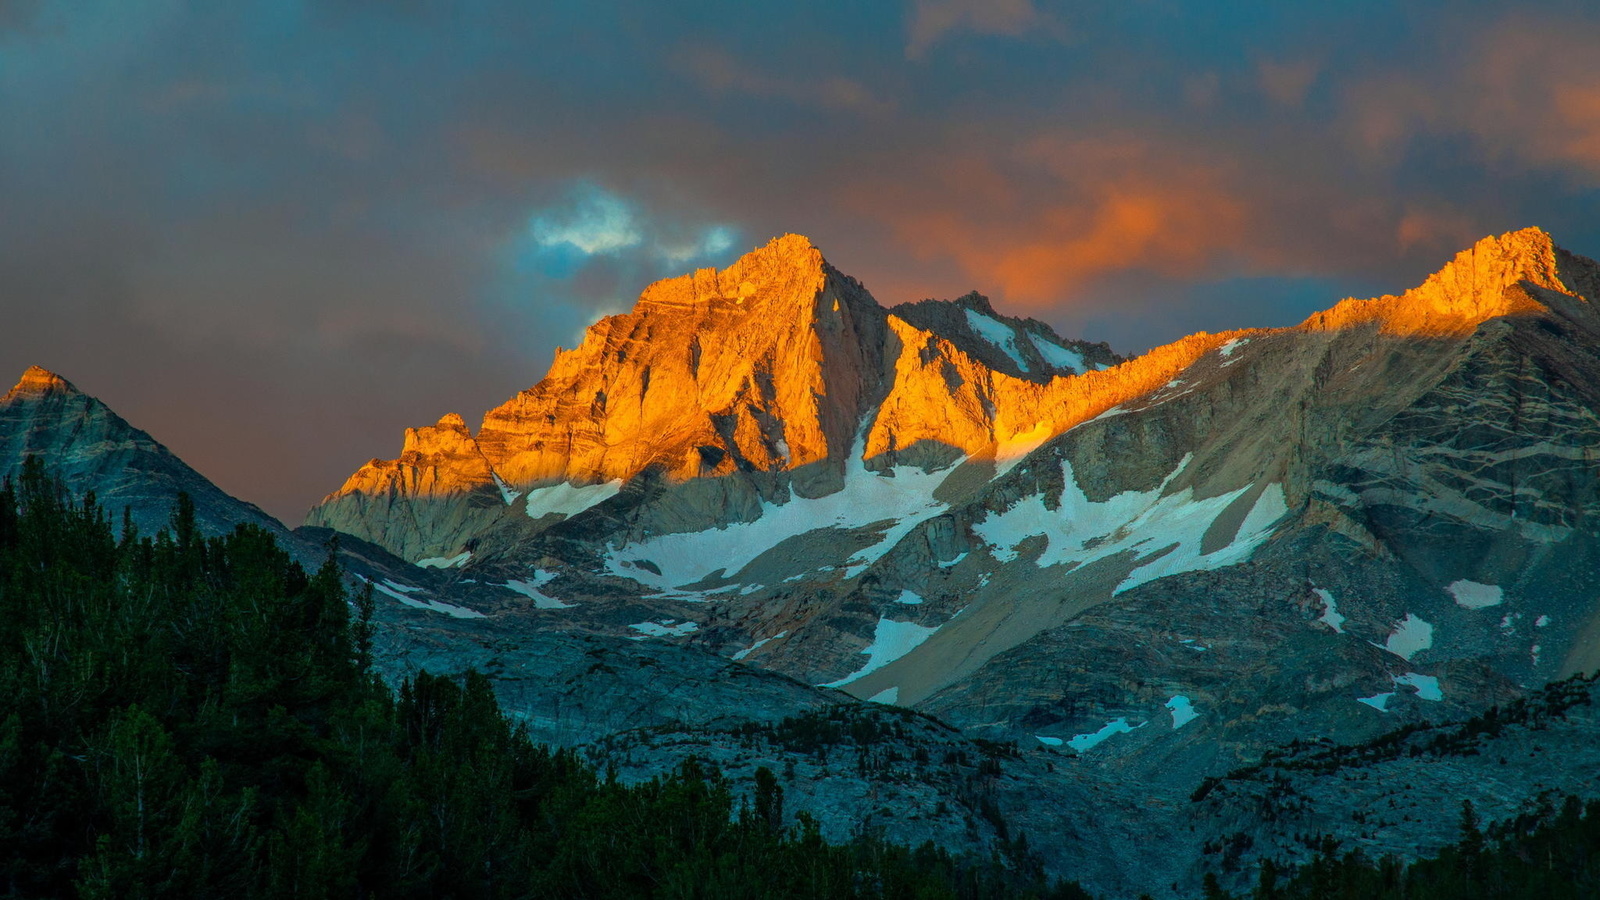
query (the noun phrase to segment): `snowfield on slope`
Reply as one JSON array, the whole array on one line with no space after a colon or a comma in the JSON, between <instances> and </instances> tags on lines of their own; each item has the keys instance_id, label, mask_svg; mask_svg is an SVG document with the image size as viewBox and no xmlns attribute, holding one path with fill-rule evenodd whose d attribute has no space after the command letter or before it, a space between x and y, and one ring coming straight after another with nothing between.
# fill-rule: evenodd
<instances>
[{"instance_id":1,"label":"snowfield on slope","mask_svg":"<svg viewBox=\"0 0 1600 900\"><path fill-rule=\"evenodd\" d=\"M408 595L423 592L422 588L400 584L388 579L378 582L371 582L363 576L357 575L361 580L372 585L377 591L390 597L409 607L443 613L455 618L485 618L484 614L476 611L444 602L417 598Z\"/></svg>"},{"instance_id":2,"label":"snowfield on slope","mask_svg":"<svg viewBox=\"0 0 1600 900\"><path fill-rule=\"evenodd\" d=\"M1274 483L1263 489L1229 544L1209 553L1202 552L1202 541L1214 522L1233 503L1252 489L1250 485L1208 499L1196 500L1190 488L1164 495L1165 489L1188 464L1192 456L1186 456L1158 487L1145 491L1125 491L1100 502L1090 501L1078 485L1069 460L1062 460L1064 485L1055 509L1046 506L1044 495L1035 494L1021 499L1002 512L992 513L972 526L974 532L987 543L993 556L1002 563L1017 560L1019 544L1032 537L1045 536L1046 545L1034 563L1041 568L1090 562L1129 551L1137 556L1134 571L1115 588L1117 594L1155 579L1176 573L1220 568L1247 560L1287 511L1281 484Z\"/></svg>"},{"instance_id":3,"label":"snowfield on slope","mask_svg":"<svg viewBox=\"0 0 1600 900\"><path fill-rule=\"evenodd\" d=\"M1057 369L1070 371L1080 374L1086 372L1089 368L1081 354L1032 333L1027 333L1027 338L1051 366Z\"/></svg>"},{"instance_id":4,"label":"snowfield on slope","mask_svg":"<svg viewBox=\"0 0 1600 900\"><path fill-rule=\"evenodd\" d=\"M527 491L525 512L529 517L536 520L555 513L568 519L618 494L623 483L620 479L607 482L584 485L574 485L566 481Z\"/></svg>"},{"instance_id":5,"label":"snowfield on slope","mask_svg":"<svg viewBox=\"0 0 1600 900\"><path fill-rule=\"evenodd\" d=\"M557 577L557 573L538 568L531 581L517 580L509 580L502 586L535 601L535 609L552 610L573 608L575 604L568 604L543 592L541 588Z\"/></svg>"},{"instance_id":6,"label":"snowfield on slope","mask_svg":"<svg viewBox=\"0 0 1600 900\"><path fill-rule=\"evenodd\" d=\"M930 627L910 622L896 621L880 617L875 628L873 642L860 652L869 656L861 669L842 679L818 686L840 688L908 654L938 631L938 626Z\"/></svg>"},{"instance_id":7,"label":"snowfield on slope","mask_svg":"<svg viewBox=\"0 0 1600 900\"><path fill-rule=\"evenodd\" d=\"M946 505L933 499L933 493L954 467L929 472L903 465L881 475L866 469L860 458L865 448L859 445L847 466L843 489L818 499L792 496L783 504L764 503L758 519L702 531L659 535L609 551L606 562L607 571L668 593L720 573L731 578L762 554L787 539L819 529L856 529L884 522L889 523L877 541L853 554L846 562L846 577L855 577L922 522L944 511Z\"/></svg>"},{"instance_id":8,"label":"snowfield on slope","mask_svg":"<svg viewBox=\"0 0 1600 900\"><path fill-rule=\"evenodd\" d=\"M1017 336L1015 331L1011 326L968 308L965 313L968 324L972 331L1007 354L1017 365L1020 371L1026 372L1030 371L1026 361L1019 351L1016 341Z\"/></svg>"}]
</instances>

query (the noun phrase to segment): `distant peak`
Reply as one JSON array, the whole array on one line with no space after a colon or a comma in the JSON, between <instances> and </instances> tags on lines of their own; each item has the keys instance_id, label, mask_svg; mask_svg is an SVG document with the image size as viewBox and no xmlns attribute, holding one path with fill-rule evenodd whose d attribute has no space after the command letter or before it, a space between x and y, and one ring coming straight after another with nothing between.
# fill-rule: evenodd
<instances>
[{"instance_id":1,"label":"distant peak","mask_svg":"<svg viewBox=\"0 0 1600 900\"><path fill-rule=\"evenodd\" d=\"M1304 327L1323 331L1376 320L1386 332L1439 335L1468 333L1486 319L1515 314L1537 313L1544 307L1522 287L1529 286L1566 295L1578 294L1563 278L1560 250L1547 232L1535 226L1481 239L1458 254L1418 286L1398 296L1391 295L1370 300L1347 300L1306 320Z\"/></svg>"},{"instance_id":2,"label":"distant peak","mask_svg":"<svg viewBox=\"0 0 1600 900\"><path fill-rule=\"evenodd\" d=\"M996 311L988 297L975 290L952 301L956 306L986 315L997 315Z\"/></svg>"},{"instance_id":3,"label":"distant peak","mask_svg":"<svg viewBox=\"0 0 1600 900\"><path fill-rule=\"evenodd\" d=\"M5 396L4 401L22 397L36 397L54 394L74 394L79 393L73 385L62 377L39 366L30 366L17 383Z\"/></svg>"}]
</instances>

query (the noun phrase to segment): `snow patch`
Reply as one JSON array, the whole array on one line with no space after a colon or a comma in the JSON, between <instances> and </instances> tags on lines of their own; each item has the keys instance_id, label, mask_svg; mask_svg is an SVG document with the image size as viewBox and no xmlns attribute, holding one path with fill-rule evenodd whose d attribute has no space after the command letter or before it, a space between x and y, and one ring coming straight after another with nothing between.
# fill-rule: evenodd
<instances>
[{"instance_id":1,"label":"snow patch","mask_svg":"<svg viewBox=\"0 0 1600 900\"><path fill-rule=\"evenodd\" d=\"M1135 728L1129 725L1125 717L1120 717L1108 723L1098 731L1092 733L1076 735L1066 743L1075 750L1081 753L1093 748L1115 734L1132 732Z\"/></svg>"},{"instance_id":2,"label":"snow patch","mask_svg":"<svg viewBox=\"0 0 1600 900\"><path fill-rule=\"evenodd\" d=\"M1165 707L1172 715L1172 729L1177 730L1200 716L1194 709L1191 700L1183 695L1175 695L1165 703Z\"/></svg>"},{"instance_id":3,"label":"snow patch","mask_svg":"<svg viewBox=\"0 0 1600 900\"><path fill-rule=\"evenodd\" d=\"M1415 654L1432 646L1433 625L1408 612L1405 619L1399 622L1382 647L1388 651L1409 661Z\"/></svg>"},{"instance_id":4,"label":"snow patch","mask_svg":"<svg viewBox=\"0 0 1600 900\"><path fill-rule=\"evenodd\" d=\"M1026 331L1026 337L1048 364L1057 369L1068 370L1076 374L1081 374L1087 370L1083 356L1078 352L1062 346L1048 339Z\"/></svg>"},{"instance_id":5,"label":"snow patch","mask_svg":"<svg viewBox=\"0 0 1600 900\"><path fill-rule=\"evenodd\" d=\"M408 595L421 591L423 589L399 584L388 580L378 583L371 583L376 590L410 607L438 612L457 618L486 618L484 614L470 609L434 600L417 599ZM364 577L358 576L363 582L368 581Z\"/></svg>"},{"instance_id":6,"label":"snow patch","mask_svg":"<svg viewBox=\"0 0 1600 900\"><path fill-rule=\"evenodd\" d=\"M1020 352L1016 342L1016 332L1011 326L970 309L964 310L968 324L972 331L986 341L996 346L1015 361L1020 371L1025 373L1029 371L1028 365Z\"/></svg>"},{"instance_id":7,"label":"snow patch","mask_svg":"<svg viewBox=\"0 0 1600 900\"><path fill-rule=\"evenodd\" d=\"M995 455L996 466L993 478L997 478L1007 473L1023 459L1056 435L1048 423L1042 423L1027 431L1015 433L1010 437L997 443Z\"/></svg>"},{"instance_id":8,"label":"snow patch","mask_svg":"<svg viewBox=\"0 0 1600 900\"><path fill-rule=\"evenodd\" d=\"M628 627L640 632L644 635L658 637L681 637L698 630L698 625L693 622L683 622L675 625L671 624L674 620L670 619L664 619L657 622L648 622L633 624Z\"/></svg>"},{"instance_id":9,"label":"snow patch","mask_svg":"<svg viewBox=\"0 0 1600 900\"><path fill-rule=\"evenodd\" d=\"M871 697L867 698L867 702L891 705L896 704L898 699L898 686L892 686L875 694Z\"/></svg>"},{"instance_id":10,"label":"snow patch","mask_svg":"<svg viewBox=\"0 0 1600 900\"><path fill-rule=\"evenodd\" d=\"M511 505L523 492L513 490L498 474L491 471L491 475L506 505Z\"/></svg>"},{"instance_id":11,"label":"snow patch","mask_svg":"<svg viewBox=\"0 0 1600 900\"><path fill-rule=\"evenodd\" d=\"M527 491L525 511L529 517L536 520L548 515L558 514L564 517L574 516L615 495L620 491L623 481L618 479L608 482L578 486L564 481L556 484Z\"/></svg>"},{"instance_id":12,"label":"snow patch","mask_svg":"<svg viewBox=\"0 0 1600 900\"><path fill-rule=\"evenodd\" d=\"M896 598L895 602L908 605L918 605L924 602L923 598L909 590L902 590L899 596Z\"/></svg>"},{"instance_id":13,"label":"snow patch","mask_svg":"<svg viewBox=\"0 0 1600 900\"><path fill-rule=\"evenodd\" d=\"M1337 633L1344 633L1342 625L1347 619L1337 611L1336 601L1331 592L1320 588L1314 588L1313 592L1321 598L1325 609L1319 619Z\"/></svg>"},{"instance_id":14,"label":"snow patch","mask_svg":"<svg viewBox=\"0 0 1600 900\"><path fill-rule=\"evenodd\" d=\"M1357 702L1368 705L1381 712L1387 712L1386 706L1388 702L1395 694L1394 692L1382 692L1369 697L1357 698Z\"/></svg>"},{"instance_id":15,"label":"snow patch","mask_svg":"<svg viewBox=\"0 0 1600 900\"><path fill-rule=\"evenodd\" d=\"M952 559L947 561L942 561L937 563L939 568L947 569L953 567L961 562L968 556L968 552L964 551Z\"/></svg>"},{"instance_id":16,"label":"snow patch","mask_svg":"<svg viewBox=\"0 0 1600 900\"><path fill-rule=\"evenodd\" d=\"M1502 587L1463 579L1450 583L1445 589L1454 597L1456 604L1468 609L1480 609L1500 605L1504 600Z\"/></svg>"},{"instance_id":17,"label":"snow patch","mask_svg":"<svg viewBox=\"0 0 1600 900\"><path fill-rule=\"evenodd\" d=\"M415 565L424 568L453 568L462 566L473 556L469 550L452 557L431 557L418 560Z\"/></svg>"},{"instance_id":18,"label":"snow patch","mask_svg":"<svg viewBox=\"0 0 1600 900\"><path fill-rule=\"evenodd\" d=\"M1547 626L1551 620L1548 615L1540 615L1536 620L1534 624L1536 628L1542 628Z\"/></svg>"},{"instance_id":19,"label":"snow patch","mask_svg":"<svg viewBox=\"0 0 1600 900\"><path fill-rule=\"evenodd\" d=\"M1443 695L1437 677L1423 675L1416 673L1408 673L1400 676L1393 676L1392 680L1395 684L1415 688L1415 694L1419 699L1438 702L1443 700Z\"/></svg>"},{"instance_id":20,"label":"snow patch","mask_svg":"<svg viewBox=\"0 0 1600 900\"><path fill-rule=\"evenodd\" d=\"M788 635L788 629L777 634L758 640L748 648L735 653L731 658L735 661L739 661L744 659L751 653L760 648L771 641L781 639Z\"/></svg>"},{"instance_id":21,"label":"snow patch","mask_svg":"<svg viewBox=\"0 0 1600 900\"><path fill-rule=\"evenodd\" d=\"M758 519L702 531L659 535L609 551L605 567L612 573L664 591L692 584L718 573L732 576L775 545L791 537L819 529L856 529L882 522L890 523L876 542L856 552L847 561L846 576L854 578L924 521L944 511L946 505L933 499L934 491L949 474L949 469L929 473L910 466L895 467L883 476L867 470L861 460L865 445L858 441L841 490L820 498L791 497L783 504L764 502ZM659 570L660 575L638 566L648 562Z\"/></svg>"},{"instance_id":22,"label":"snow patch","mask_svg":"<svg viewBox=\"0 0 1600 900\"><path fill-rule=\"evenodd\" d=\"M1037 740L1043 745L1051 747L1057 747L1062 746L1064 742L1062 738L1040 735L1034 735Z\"/></svg>"},{"instance_id":23,"label":"snow patch","mask_svg":"<svg viewBox=\"0 0 1600 900\"><path fill-rule=\"evenodd\" d=\"M1017 547L1028 538L1044 536L1047 543L1035 562L1040 567L1086 563L1129 551L1137 556L1133 572L1114 590L1117 594L1154 579L1182 572L1215 569L1246 561L1287 511L1281 485L1274 483L1262 491L1230 544L1210 553L1202 553L1202 539L1213 522L1237 499L1250 490L1250 486L1203 500L1196 500L1190 487L1164 496L1163 491L1193 458L1187 455L1160 485L1148 491L1125 491L1102 502L1091 502L1077 484L1070 461L1062 460L1063 488L1054 510L1048 507L1042 494L1025 497L1003 511L989 514L971 527L989 546L992 555L1000 562L1012 562L1020 556Z\"/></svg>"},{"instance_id":24,"label":"snow patch","mask_svg":"<svg viewBox=\"0 0 1600 900\"><path fill-rule=\"evenodd\" d=\"M880 617L876 626L872 643L860 652L869 656L861 669L842 679L818 686L837 688L848 684L908 654L934 634L939 628L919 625L912 622L901 622Z\"/></svg>"},{"instance_id":25,"label":"snow patch","mask_svg":"<svg viewBox=\"0 0 1600 900\"><path fill-rule=\"evenodd\" d=\"M531 581L517 580L510 580L501 586L534 600L535 609L551 610L573 608L574 604L569 604L543 593L540 588L557 577L557 573L538 568Z\"/></svg>"},{"instance_id":26,"label":"snow patch","mask_svg":"<svg viewBox=\"0 0 1600 900\"><path fill-rule=\"evenodd\" d=\"M1237 349L1250 341L1250 338L1236 338L1228 341L1217 348L1218 355L1225 359L1229 359ZM1238 360L1231 360L1223 365L1228 365Z\"/></svg>"}]
</instances>

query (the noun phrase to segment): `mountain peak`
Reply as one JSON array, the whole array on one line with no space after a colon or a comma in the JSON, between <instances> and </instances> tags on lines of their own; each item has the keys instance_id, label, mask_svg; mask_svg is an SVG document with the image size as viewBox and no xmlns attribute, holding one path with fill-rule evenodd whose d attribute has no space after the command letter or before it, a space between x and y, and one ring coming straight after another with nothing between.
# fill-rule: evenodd
<instances>
[{"instance_id":1,"label":"mountain peak","mask_svg":"<svg viewBox=\"0 0 1600 900\"><path fill-rule=\"evenodd\" d=\"M674 308L703 307L720 303L743 304L748 301L779 302L794 299L808 300L814 298L827 278L829 268L821 253L807 236L786 233L746 253L722 271L706 267L689 274L655 282L644 290L635 311L651 308Z\"/></svg>"},{"instance_id":2,"label":"mountain peak","mask_svg":"<svg viewBox=\"0 0 1600 900\"><path fill-rule=\"evenodd\" d=\"M39 397L54 394L78 394L78 390L69 382L55 373L38 366L30 366L23 374L18 382L0 401L4 402L23 397Z\"/></svg>"},{"instance_id":3,"label":"mountain peak","mask_svg":"<svg viewBox=\"0 0 1600 900\"><path fill-rule=\"evenodd\" d=\"M1375 321L1387 333L1442 336L1468 333L1487 319L1516 314L1539 314L1549 308L1529 287L1575 298L1582 292L1568 280L1571 260L1579 260L1559 248L1548 233L1536 226L1486 237L1461 252L1419 286L1397 296L1391 295L1368 300L1348 299L1307 319L1303 327L1314 330L1333 330Z\"/></svg>"}]
</instances>

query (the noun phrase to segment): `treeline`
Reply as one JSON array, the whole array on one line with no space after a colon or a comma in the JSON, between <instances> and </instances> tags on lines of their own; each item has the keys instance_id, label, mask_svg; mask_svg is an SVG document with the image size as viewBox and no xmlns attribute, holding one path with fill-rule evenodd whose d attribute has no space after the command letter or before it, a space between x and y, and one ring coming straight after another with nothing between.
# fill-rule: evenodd
<instances>
[{"instance_id":1,"label":"treeline","mask_svg":"<svg viewBox=\"0 0 1600 900\"><path fill-rule=\"evenodd\" d=\"M125 516L119 534L93 497L72 498L37 465L30 463L17 483L0 489L0 894L22 897L329 897L1086 898L1081 890L1020 872L1000 859L961 860L928 845L914 851L867 837L839 846L823 841L813 820L784 815L781 785L764 769L750 785L736 785L690 761L672 775L630 787L598 773L573 753L537 746L500 712L486 679L419 677L394 694L371 672L372 594L350 598L332 561L309 576L261 530L245 526L220 539L201 536L187 500L180 502L170 532L140 536Z\"/></svg>"},{"instance_id":2,"label":"treeline","mask_svg":"<svg viewBox=\"0 0 1600 900\"><path fill-rule=\"evenodd\" d=\"M1497 825L1486 833L1469 801L1460 810L1460 840L1432 857L1405 864L1391 858L1373 861L1356 850L1342 850L1336 840L1326 837L1313 861L1284 874L1269 861L1260 866L1256 888L1238 897L1220 889L1212 875L1207 877L1204 900L1495 900L1590 900L1600 896L1600 801L1585 803L1568 796L1558 809L1546 808Z\"/></svg>"}]
</instances>

